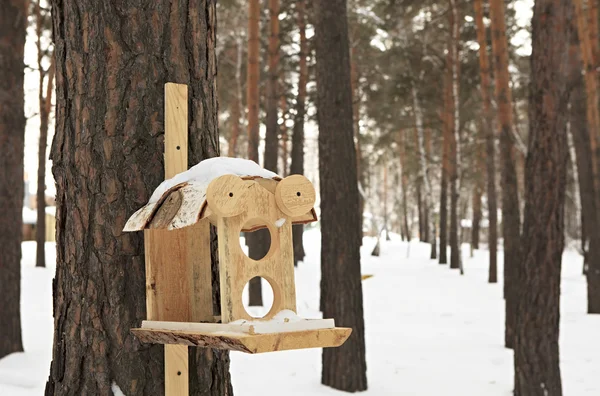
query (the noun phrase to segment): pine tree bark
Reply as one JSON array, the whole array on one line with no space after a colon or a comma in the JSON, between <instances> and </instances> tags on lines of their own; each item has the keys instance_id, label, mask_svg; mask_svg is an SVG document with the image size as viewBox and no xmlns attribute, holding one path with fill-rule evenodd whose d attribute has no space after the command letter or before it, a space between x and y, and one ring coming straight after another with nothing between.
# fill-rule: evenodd
<instances>
[{"instance_id":1,"label":"pine tree bark","mask_svg":"<svg viewBox=\"0 0 600 396\"><path fill-rule=\"evenodd\" d=\"M523 264L518 274L522 280L518 300L518 319L516 329L514 361L515 365L515 396L562 396L562 390L559 363L559 332L561 261L564 244L564 208L566 189L566 174L568 154L566 132L569 99L568 76L569 23L571 4L569 0L536 0L532 22L532 41L530 97L530 119L528 153L526 164L526 174L525 211L522 242L523 250Z\"/></svg>"},{"instance_id":2,"label":"pine tree bark","mask_svg":"<svg viewBox=\"0 0 600 396\"><path fill-rule=\"evenodd\" d=\"M52 146L53 173L57 184L57 269L53 287L55 328L52 365L45 395L110 395L113 383L127 395L164 395L162 346L142 345L129 331L146 318L144 249L142 233L123 233L122 229L129 215L147 201L152 191L163 179L164 138L163 134L164 82L173 81L189 85L189 151L190 165L219 154L217 114L215 39L216 17L215 3L207 0L191 3L180 1L159 1L140 9L125 1L112 2L109 8L95 1L54 0L52 4L56 67L56 133ZM190 394L217 395L232 395L229 371L229 356L227 352L190 348ZM214 265L213 276L219 279Z\"/></svg>"},{"instance_id":3,"label":"pine tree bark","mask_svg":"<svg viewBox=\"0 0 600 396\"><path fill-rule=\"evenodd\" d=\"M403 221L402 223L403 233L409 243L411 240L411 234L408 221L408 177L407 161L406 156L407 155L406 148L406 140L405 133L401 131L399 142L398 141L399 149L399 153L401 176L402 202L402 215Z\"/></svg>"},{"instance_id":4,"label":"pine tree bark","mask_svg":"<svg viewBox=\"0 0 600 396\"><path fill-rule=\"evenodd\" d=\"M450 269L461 269L460 256L460 242L458 236L458 213L459 187L459 146L460 142L459 135L460 131L459 108L459 66L460 62L459 55L460 25L456 0L449 0L450 6L449 19L450 17L450 28L451 36L449 42L447 65L450 76L450 81L451 99L449 103L448 112L450 133L448 134L449 140L449 159L450 205L450 230L449 235L451 252L450 261Z\"/></svg>"},{"instance_id":5,"label":"pine tree bark","mask_svg":"<svg viewBox=\"0 0 600 396\"><path fill-rule=\"evenodd\" d=\"M479 181L476 181L476 184L473 189L472 198L473 220L471 236L471 243L472 249L479 249L480 235L480 225L482 217L482 210L481 203L482 193L482 189Z\"/></svg>"},{"instance_id":6,"label":"pine tree bark","mask_svg":"<svg viewBox=\"0 0 600 396\"><path fill-rule=\"evenodd\" d=\"M289 153L288 146L288 128L286 124L287 114L288 111L287 106L286 96L282 94L280 97L280 105L282 116L283 121L279 129L281 138L281 153L282 169L281 174L284 178L289 175L288 168Z\"/></svg>"},{"instance_id":7,"label":"pine tree bark","mask_svg":"<svg viewBox=\"0 0 600 396\"><path fill-rule=\"evenodd\" d=\"M36 203L37 208L36 235L36 267L45 267L46 213L45 214L46 203L45 196L46 158L49 122L49 118L51 107L54 77L54 58L52 57L50 66L47 71L43 69L43 61L44 55L41 41L45 24L45 17L42 13L39 0L36 4L36 31L37 39L36 43L38 55L37 60L39 75L38 98L40 122L40 132L38 144L38 165L37 180ZM47 79L47 85L44 91L44 84L45 76Z\"/></svg>"},{"instance_id":8,"label":"pine tree bark","mask_svg":"<svg viewBox=\"0 0 600 396\"><path fill-rule=\"evenodd\" d=\"M259 57L260 39L259 41L260 5L259 0L248 0L248 48L247 71L247 99L248 113L247 117L248 125L248 159L260 164L259 157L259 103L260 99L259 94ZM265 245L268 232L265 228L254 232L246 233L246 237L248 248L248 256L256 260L261 259L265 255L269 247ZM254 306L263 306L261 280L258 276L249 281L249 305Z\"/></svg>"},{"instance_id":9,"label":"pine tree bark","mask_svg":"<svg viewBox=\"0 0 600 396\"><path fill-rule=\"evenodd\" d=\"M270 31L268 45L268 70L267 93L266 126L264 164L265 168L277 173L278 151L279 142L278 141L279 134L278 115L278 105L279 99L278 95L279 63L279 53L280 49L279 40L279 0L268 0L269 10Z\"/></svg>"},{"instance_id":10,"label":"pine tree bark","mask_svg":"<svg viewBox=\"0 0 600 396\"><path fill-rule=\"evenodd\" d=\"M431 244L430 259L437 259L436 244L436 238L434 232L433 217L433 196L429 171L428 157L426 151L425 134L423 124L423 114L420 100L416 86L413 81L411 89L417 134L417 139L419 158L419 163L420 177L423 182L425 191L424 197L425 217L425 230L426 240Z\"/></svg>"},{"instance_id":11,"label":"pine tree bark","mask_svg":"<svg viewBox=\"0 0 600 396\"><path fill-rule=\"evenodd\" d=\"M439 264L447 264L448 226L448 180L450 172L450 158L449 149L451 129L449 122L449 109L451 97L450 78L447 70L444 79L444 107L442 111L442 119L443 123L442 128L442 161L440 187L440 208L439 233L440 237L439 246Z\"/></svg>"},{"instance_id":12,"label":"pine tree bark","mask_svg":"<svg viewBox=\"0 0 600 396\"><path fill-rule=\"evenodd\" d=\"M520 211L516 170L516 155L512 133L512 95L509 83L508 64L508 44L506 34L504 11L504 2L500 0L490 0L490 11L492 35L492 46L494 58L495 76L495 93L498 110L498 118L502 166L501 171L502 201L502 232L504 240L504 294L506 302L505 343L506 348L512 348L516 316L516 301L515 296L519 287L519 279L515 275L521 262L519 253L520 245Z\"/></svg>"},{"instance_id":13,"label":"pine tree bark","mask_svg":"<svg viewBox=\"0 0 600 396\"><path fill-rule=\"evenodd\" d=\"M235 74L236 82L236 94L234 97L234 101L231 113L232 122L228 148L228 157L237 157L237 144L240 133L241 127L240 121L242 117L242 87L241 74L243 53L242 40L239 34L236 38L236 70Z\"/></svg>"},{"instance_id":14,"label":"pine tree bark","mask_svg":"<svg viewBox=\"0 0 600 396\"><path fill-rule=\"evenodd\" d=\"M23 351L21 332L20 305L22 221L22 214L24 190L24 138L26 122L24 112L24 66L23 61L27 19L27 1L14 1L0 3L0 70L4 71L0 83L0 156L0 207L3 211L0 217L0 245L2 249L0 256L0 312L2 319L0 323L0 358L12 353Z\"/></svg>"},{"instance_id":15,"label":"pine tree bark","mask_svg":"<svg viewBox=\"0 0 600 396\"><path fill-rule=\"evenodd\" d=\"M363 156L360 141L361 137L360 126L360 104L361 100L359 83L360 77L357 57L358 58L356 46L352 46L351 51L351 84L353 99L353 116L354 136L356 143L356 153L357 163L358 183L364 191L366 185L366 181ZM359 228L361 236L360 244L362 245L363 234L364 212L366 201L362 194L359 194Z\"/></svg>"},{"instance_id":16,"label":"pine tree bark","mask_svg":"<svg viewBox=\"0 0 600 396\"><path fill-rule=\"evenodd\" d=\"M580 0L574 0L574 8L577 25L577 35L579 40L581 59L583 63L586 100L586 114L588 127L587 131L588 139L584 145L589 145L593 185L592 189L594 210L593 214L589 213L592 206L584 201L582 195L582 203L583 211L589 214L585 216L586 234L590 239L589 250L587 256L587 269L586 274L588 285L588 313L600 314L600 237L598 233L600 225L600 218L595 209L600 206L600 170L599 166L600 154L599 140L600 126L600 112L598 108L598 85L594 53L597 49L598 37L592 38L592 31L597 29L597 21L595 25L591 19L589 25ZM583 130L580 125L574 132L574 141L577 147L581 136L575 136L576 133L583 134ZM592 14L595 10L597 18L597 6L594 2L590 2ZM581 184L581 193L590 192L586 190L587 185ZM581 160L586 160L587 156L582 152ZM574 99L580 94L576 90ZM584 147L579 150L586 150ZM582 168L584 172L586 168Z\"/></svg>"},{"instance_id":17,"label":"pine tree bark","mask_svg":"<svg viewBox=\"0 0 600 396\"><path fill-rule=\"evenodd\" d=\"M321 299L324 317L335 318L337 325L354 328L352 334L342 347L323 349L323 360L322 383L337 389L350 392L367 390L364 324L360 262L359 197L353 126L352 97L346 0L319 0L314 2L315 12L316 73L317 83L317 106L319 130L319 163L321 202L322 262Z\"/></svg>"},{"instance_id":18,"label":"pine tree bark","mask_svg":"<svg viewBox=\"0 0 600 396\"><path fill-rule=\"evenodd\" d=\"M483 7L482 0L475 0L474 3L475 10L477 31L477 38L479 45L479 56L481 87L483 107L484 107L483 122L485 129L486 158L487 186L488 219L489 223L488 227L489 263L489 268L488 283L497 283L497 210L495 141L496 139L492 123L492 119L490 90L491 84L490 71L486 33L483 17Z\"/></svg>"},{"instance_id":19,"label":"pine tree bark","mask_svg":"<svg viewBox=\"0 0 600 396\"><path fill-rule=\"evenodd\" d=\"M308 68L307 64L308 50L306 35L306 0L299 0L296 4L297 17L300 40L299 70L298 93L295 106L296 112L292 135L292 142L291 157L290 174L304 174L304 132L305 112L306 88L308 77ZM294 250L294 264L304 260L305 254L303 243L303 225L295 225L292 227Z\"/></svg>"}]
</instances>

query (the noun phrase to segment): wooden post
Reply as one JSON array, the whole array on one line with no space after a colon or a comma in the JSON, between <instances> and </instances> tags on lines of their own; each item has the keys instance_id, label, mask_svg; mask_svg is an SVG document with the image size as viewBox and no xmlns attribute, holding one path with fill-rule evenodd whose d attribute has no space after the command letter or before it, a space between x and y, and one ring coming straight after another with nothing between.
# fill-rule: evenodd
<instances>
[{"instance_id":1,"label":"wooden post","mask_svg":"<svg viewBox=\"0 0 600 396\"><path fill-rule=\"evenodd\" d=\"M175 231L157 230L145 230L146 290L147 320L190 322L212 321L212 289L206 286L211 284L210 229L209 223L206 219L191 227ZM165 158L165 180L188 169L188 94L187 85L168 83L165 86ZM188 396L188 356L187 345L165 345L165 396Z\"/></svg>"}]
</instances>

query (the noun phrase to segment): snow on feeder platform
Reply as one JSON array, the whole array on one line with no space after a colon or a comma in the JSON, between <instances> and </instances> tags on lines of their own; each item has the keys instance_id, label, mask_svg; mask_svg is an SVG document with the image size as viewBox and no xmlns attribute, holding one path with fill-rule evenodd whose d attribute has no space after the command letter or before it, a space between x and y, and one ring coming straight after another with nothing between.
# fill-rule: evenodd
<instances>
[{"instance_id":1,"label":"snow on feeder platform","mask_svg":"<svg viewBox=\"0 0 600 396\"><path fill-rule=\"evenodd\" d=\"M307 348L341 346L353 331L349 328L336 328L333 319L303 319L296 316L296 301L293 258L292 225L316 221L314 188L308 179L300 175L292 175L283 179L249 160L222 157L205 160L188 170L187 85L165 84L165 180L153 193L148 203L132 215L123 231L144 231L145 239L147 320L131 332L142 342L165 344L165 390L167 395L185 395L189 394L187 346L195 346L255 353ZM274 299L272 308L262 319L251 318L242 305L242 289L253 277L262 277L272 286ZM240 232L250 232L267 227L271 237L271 246L265 257L258 261L250 259L241 249L239 241ZM213 313L213 301L210 224L217 227L219 239L220 315Z\"/></svg>"}]
</instances>

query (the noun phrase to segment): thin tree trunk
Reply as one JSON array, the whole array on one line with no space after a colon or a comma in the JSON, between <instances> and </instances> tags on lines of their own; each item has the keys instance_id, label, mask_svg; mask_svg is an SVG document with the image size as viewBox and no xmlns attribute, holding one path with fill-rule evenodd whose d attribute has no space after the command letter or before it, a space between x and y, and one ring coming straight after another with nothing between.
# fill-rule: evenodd
<instances>
[{"instance_id":1,"label":"thin tree trunk","mask_svg":"<svg viewBox=\"0 0 600 396\"><path fill-rule=\"evenodd\" d=\"M502 232L504 240L504 293L506 301L506 313L505 344L506 348L512 348L516 316L516 294L519 289L519 279L515 276L520 262L520 213L517 178L515 165L516 157L512 133L512 96L509 84L508 63L508 53L504 11L504 2L500 0L490 0L490 10L495 73L495 94L498 107L498 121L500 132L500 141L502 165L502 176L501 180L502 190Z\"/></svg>"},{"instance_id":2,"label":"thin tree trunk","mask_svg":"<svg viewBox=\"0 0 600 396\"><path fill-rule=\"evenodd\" d=\"M299 0L296 4L297 16L300 40L299 69L298 94L296 100L296 112L293 129L291 157L290 174L304 174L304 133L305 111L306 88L308 77L308 69L307 64L308 48L306 36L306 25L305 18L306 0ZM303 225L293 225L293 232L294 256L294 264L304 260L305 254L303 243Z\"/></svg>"},{"instance_id":3,"label":"thin tree trunk","mask_svg":"<svg viewBox=\"0 0 600 396\"><path fill-rule=\"evenodd\" d=\"M450 23L451 37L449 43L448 57L449 61L448 66L451 80L450 84L451 94L451 98L449 110L449 124L452 130L449 134L450 192L450 230L449 235L451 251L450 264L450 269L459 269L461 265L460 262L460 243L458 239L458 217L459 183L459 166L460 162L459 155L460 138L459 101L459 66L460 62L458 49L460 39L459 34L460 26L457 7L456 0L449 0L451 9L450 15Z\"/></svg>"},{"instance_id":4,"label":"thin tree trunk","mask_svg":"<svg viewBox=\"0 0 600 396\"><path fill-rule=\"evenodd\" d=\"M471 243L472 249L479 249L480 235L480 225L482 217L482 209L481 205L482 191L482 186L478 180L473 190L472 198L473 220L471 235Z\"/></svg>"},{"instance_id":5,"label":"thin tree trunk","mask_svg":"<svg viewBox=\"0 0 600 396\"><path fill-rule=\"evenodd\" d=\"M419 162L420 176L425 188L424 200L424 204L426 212L426 233L428 242L431 243L431 249L430 258L435 259L436 257L436 240L434 232L433 219L433 198L431 183L429 173L429 168L425 145L425 135L423 125L423 114L418 92L413 81L411 91L412 93L413 105L415 116L419 157Z\"/></svg>"},{"instance_id":6,"label":"thin tree trunk","mask_svg":"<svg viewBox=\"0 0 600 396\"><path fill-rule=\"evenodd\" d=\"M248 114L247 118L248 124L248 158L253 161L259 164L259 103L260 99L259 92L259 50L260 42L259 37L260 7L259 0L249 0L248 5L248 49L247 72L247 98ZM268 231L264 229L253 232L246 233L246 238L248 246L248 256L253 259L257 260L263 257L268 249L266 242ZM249 281L249 306L263 306L261 280L258 276Z\"/></svg>"},{"instance_id":7,"label":"thin tree trunk","mask_svg":"<svg viewBox=\"0 0 600 396\"><path fill-rule=\"evenodd\" d=\"M441 194L440 199L440 212L439 229L440 239L439 244L440 248L439 257L439 264L447 264L448 226L448 180L450 172L450 159L449 148L451 136L451 126L449 123L449 110L451 98L450 77L450 73L446 71L444 79L444 108L442 112L443 123L442 128L443 128L442 137L443 141L442 148L442 160L441 173L440 190Z\"/></svg>"},{"instance_id":8,"label":"thin tree trunk","mask_svg":"<svg viewBox=\"0 0 600 396\"><path fill-rule=\"evenodd\" d=\"M45 267L46 214L45 211L46 206L45 195L46 155L48 135L49 117L51 109L52 92L54 76L54 60L52 56L51 60L51 64L48 70L44 70L42 61L44 57L41 40L45 23L45 17L42 13L39 1L35 5L36 11L36 31L37 39L36 43L38 55L37 59L37 63L39 74L38 97L38 101L40 120L40 132L38 144L38 164L37 181L36 202L37 216L35 236L36 240L36 267ZM44 91L44 81L47 74L47 86Z\"/></svg>"},{"instance_id":9,"label":"thin tree trunk","mask_svg":"<svg viewBox=\"0 0 600 396\"><path fill-rule=\"evenodd\" d=\"M278 104L279 56L280 47L279 40L279 0L268 0L269 10L270 32L268 44L268 69L267 92L266 127L265 144L264 167L267 169L277 173L279 124L278 126Z\"/></svg>"},{"instance_id":10,"label":"thin tree trunk","mask_svg":"<svg viewBox=\"0 0 600 396\"><path fill-rule=\"evenodd\" d=\"M359 75L356 46L351 47L351 85L353 97L353 124L354 136L356 143L356 152L357 164L358 182L364 191L365 185L366 185L364 163L360 141L360 102ZM363 227L365 202L365 198L359 193L359 228L361 235L361 247L362 245Z\"/></svg>"},{"instance_id":11,"label":"thin tree trunk","mask_svg":"<svg viewBox=\"0 0 600 396\"><path fill-rule=\"evenodd\" d=\"M288 169L288 159L289 155L288 146L288 129L286 124L287 112L287 104L285 95L280 95L280 104L282 115L282 119L283 121L280 127L281 139L281 148L282 170L281 174L285 179L289 174Z\"/></svg>"},{"instance_id":12,"label":"thin tree trunk","mask_svg":"<svg viewBox=\"0 0 600 396\"><path fill-rule=\"evenodd\" d=\"M399 142L399 147L400 153L399 153L401 173L402 204L403 230L405 236L408 242L412 241L411 240L411 234L408 221L408 171L406 165L407 161L406 156L406 140L405 133L401 131L401 136Z\"/></svg>"},{"instance_id":13,"label":"thin tree trunk","mask_svg":"<svg viewBox=\"0 0 600 396\"><path fill-rule=\"evenodd\" d=\"M321 230L322 234L321 263L322 278L321 283L322 304L324 317L335 318L337 326L353 327L353 332L344 345L338 348L327 348L323 350L322 383L336 389L352 392L367 390L362 287L360 265L360 244L359 199L356 156L353 132L352 96L346 0L319 0L315 2L316 73L317 81L317 106L319 130L319 161L321 204Z\"/></svg>"},{"instance_id":14,"label":"thin tree trunk","mask_svg":"<svg viewBox=\"0 0 600 396\"><path fill-rule=\"evenodd\" d=\"M416 198L417 204L419 235L419 240L424 243L426 239L424 228L424 211L422 199L421 186L421 182L418 178L415 182Z\"/></svg>"},{"instance_id":15,"label":"thin tree trunk","mask_svg":"<svg viewBox=\"0 0 600 396\"><path fill-rule=\"evenodd\" d=\"M488 54L488 50L485 26L483 20L482 0L475 0L474 4L475 8L477 32L477 37L479 45L479 55L481 86L482 98L484 110L483 117L483 124L485 128L486 155L487 177L488 218L489 222L488 231L488 241L490 257L489 262L489 272L488 279L489 283L497 283L497 219L496 186L495 145L495 135L492 123L492 119L490 89L490 72Z\"/></svg>"},{"instance_id":16,"label":"thin tree trunk","mask_svg":"<svg viewBox=\"0 0 600 396\"><path fill-rule=\"evenodd\" d=\"M598 37L591 41L591 31L597 28L597 23L587 23L581 0L574 0L574 7L577 23L578 36L580 44L581 58L583 62L586 91L586 114L588 123L589 145L591 153L593 199L594 209L600 206L600 171L598 162L600 158L600 150L598 138L600 131L600 113L598 107L598 85L594 52L597 47ZM600 237L598 233L600 225L599 214L594 210L594 215L586 216L586 220L588 227L586 234L590 239L587 261L588 267L586 273L588 285L588 313L600 313ZM594 3L591 8L597 14L597 7ZM583 207L589 211L592 207L588 204ZM583 133L580 126L578 133Z\"/></svg>"},{"instance_id":17,"label":"thin tree trunk","mask_svg":"<svg viewBox=\"0 0 600 396\"><path fill-rule=\"evenodd\" d=\"M383 212L384 224L383 229L386 235L386 241L390 241L391 239L389 235L389 228L388 221L389 223L388 208L387 202L388 200L388 170L387 159L383 165Z\"/></svg>"},{"instance_id":18,"label":"thin tree trunk","mask_svg":"<svg viewBox=\"0 0 600 396\"><path fill-rule=\"evenodd\" d=\"M237 144L240 133L241 125L240 120L242 118L242 88L241 73L243 57L243 46L242 37L238 35L236 38L236 70L235 74L236 82L236 92L232 112L232 123L228 151L228 157L237 157Z\"/></svg>"},{"instance_id":19,"label":"thin tree trunk","mask_svg":"<svg viewBox=\"0 0 600 396\"><path fill-rule=\"evenodd\" d=\"M526 168L525 210L522 245L523 249L523 264L518 274L522 280L518 298L518 318L516 330L514 359L515 367L515 396L562 396L562 389L559 362L559 332L561 261L564 245L564 208L566 188L567 149L566 126L568 115L569 90L567 86L570 4L570 0L536 0L532 22L532 41L530 99L530 120L528 154Z\"/></svg>"},{"instance_id":20,"label":"thin tree trunk","mask_svg":"<svg viewBox=\"0 0 600 396\"><path fill-rule=\"evenodd\" d=\"M45 395L110 395L116 385L128 396L164 394L163 347L142 345L129 332L146 317L144 250L142 233L122 233L127 217L148 200L152 189L163 180L163 134L164 82L175 81L189 85L189 158L191 164L219 155L216 78L215 38L216 34L215 3L204 0L184 6L176 1L153 2L152 6L136 8L136 12L124 19L120 12L131 5L125 1L115 1L108 7L92 0L55 0L52 5L53 11L56 69L56 132L51 151L52 168L57 185L57 265L54 283L54 334L53 357ZM229 354L223 351L190 348L190 395L232 395L229 371ZM219 279L218 267L213 265L213 279ZM186 29L170 29L169 26L186 26ZM135 41L135 46L124 45Z\"/></svg>"},{"instance_id":21,"label":"thin tree trunk","mask_svg":"<svg viewBox=\"0 0 600 396\"><path fill-rule=\"evenodd\" d=\"M2 74L0 81L0 154L0 207L2 211L0 218L0 244L2 251L0 258L0 313L1 319L0 326L0 358L12 353L23 351L20 312L21 269L22 215L24 188L23 176L24 160L24 138L26 122L24 112L24 70L23 63L27 18L27 1L11 1L0 3L0 67Z\"/></svg>"}]
</instances>

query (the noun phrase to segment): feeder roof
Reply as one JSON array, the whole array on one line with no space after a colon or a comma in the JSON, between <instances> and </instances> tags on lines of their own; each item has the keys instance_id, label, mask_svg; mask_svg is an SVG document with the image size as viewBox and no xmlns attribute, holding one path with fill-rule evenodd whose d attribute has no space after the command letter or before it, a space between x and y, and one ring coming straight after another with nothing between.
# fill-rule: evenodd
<instances>
[{"instance_id":1,"label":"feeder roof","mask_svg":"<svg viewBox=\"0 0 600 396\"><path fill-rule=\"evenodd\" d=\"M148 203L132 215L127 222L124 228L125 232L147 229L164 229L173 230L193 225L205 218L212 218L213 214L207 204L206 199L206 194L209 184L215 179L223 175L232 174L240 177L245 180L253 180L273 194L276 186L282 179L276 174L261 167L253 161L238 158L216 157L202 161L188 170L162 182L153 193ZM304 215L292 218L293 224L302 224L312 222L317 220L315 211L312 209ZM264 226L257 224L247 224L248 228L241 231L253 231Z\"/></svg>"}]
</instances>

